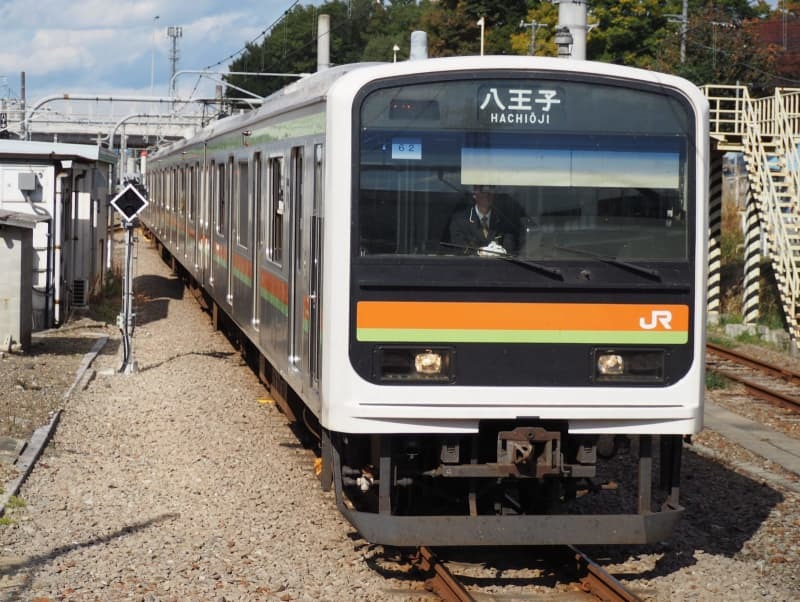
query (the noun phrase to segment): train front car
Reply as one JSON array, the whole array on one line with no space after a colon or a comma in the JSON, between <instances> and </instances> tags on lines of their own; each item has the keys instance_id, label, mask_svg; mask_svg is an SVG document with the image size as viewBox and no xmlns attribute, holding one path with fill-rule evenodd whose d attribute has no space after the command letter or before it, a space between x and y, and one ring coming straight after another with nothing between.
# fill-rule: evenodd
<instances>
[{"instance_id":1,"label":"train front car","mask_svg":"<svg viewBox=\"0 0 800 602\"><path fill-rule=\"evenodd\" d=\"M342 78L330 91L324 276L323 453L332 466L339 508L368 541L397 545L504 545L646 543L667 537L682 511L678 498L682 437L702 429L707 187L707 107L699 91L685 80L650 72L586 62L515 57L467 57L361 69ZM604 457L625 449L629 459L616 457L616 488L600 486L609 473Z\"/></svg>"}]
</instances>

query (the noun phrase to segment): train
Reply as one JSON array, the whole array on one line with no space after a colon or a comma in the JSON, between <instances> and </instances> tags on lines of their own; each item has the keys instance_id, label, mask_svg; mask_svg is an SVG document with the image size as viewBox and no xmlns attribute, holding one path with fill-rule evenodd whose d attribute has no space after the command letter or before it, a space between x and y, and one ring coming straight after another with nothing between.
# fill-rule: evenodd
<instances>
[{"instance_id":1,"label":"train","mask_svg":"<svg viewBox=\"0 0 800 602\"><path fill-rule=\"evenodd\" d=\"M322 488L334 491L338 508L366 541L393 546L462 545L644 544L668 538L684 510L679 498L683 440L702 429L708 213L708 105L698 87L676 76L616 65L545 57L467 56L334 66L306 76L265 98L258 109L219 119L192 136L151 153L145 178L150 202L140 218L164 256L207 304L216 326L234 329L281 408L319 429ZM601 484L611 462L624 471L615 492Z\"/></svg>"}]
</instances>

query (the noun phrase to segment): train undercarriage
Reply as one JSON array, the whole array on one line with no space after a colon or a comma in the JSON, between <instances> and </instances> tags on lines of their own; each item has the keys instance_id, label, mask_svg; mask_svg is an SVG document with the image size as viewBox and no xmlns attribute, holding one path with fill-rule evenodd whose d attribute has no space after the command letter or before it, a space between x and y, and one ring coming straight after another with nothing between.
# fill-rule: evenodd
<instances>
[{"instance_id":1,"label":"train undercarriage","mask_svg":"<svg viewBox=\"0 0 800 602\"><path fill-rule=\"evenodd\" d=\"M682 440L680 436L597 437L568 435L565 423L533 423L526 425L489 421L482 423L478 434L461 436L353 435L323 432L323 486L334 485L340 510L368 541L392 545L488 545L635 544L656 542L668 537L683 510L678 501Z\"/></svg>"}]
</instances>

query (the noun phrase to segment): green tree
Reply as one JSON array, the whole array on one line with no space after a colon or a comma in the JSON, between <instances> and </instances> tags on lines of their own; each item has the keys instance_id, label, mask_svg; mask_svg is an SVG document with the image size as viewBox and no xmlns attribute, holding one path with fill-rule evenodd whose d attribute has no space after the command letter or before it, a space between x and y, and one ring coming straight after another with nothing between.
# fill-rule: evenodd
<instances>
[{"instance_id":1,"label":"green tree","mask_svg":"<svg viewBox=\"0 0 800 602\"><path fill-rule=\"evenodd\" d=\"M316 37L317 15L323 13L331 16L331 32L330 49L332 61L339 64L357 62L361 60L367 41L367 31L374 12L383 9L372 0L352 0L347 3L336 1L328 2L318 7L298 5L283 15L283 19L272 28L259 43L247 45L241 55L230 63L229 70L242 72L307 73L316 71ZM264 97L287 84L286 78L279 77L227 76L226 81ZM239 96L239 92L229 89L228 96Z\"/></svg>"},{"instance_id":2,"label":"green tree","mask_svg":"<svg viewBox=\"0 0 800 602\"><path fill-rule=\"evenodd\" d=\"M673 72L699 84L734 84L738 82L749 84L757 95L765 93L771 84L775 63L775 51L759 43L755 25L757 20L753 18L742 19L731 16L731 12L724 7L709 7L690 15L686 36L686 54L684 62L680 60L676 35L671 43L666 43L662 46L661 65L662 70Z\"/></svg>"},{"instance_id":3,"label":"green tree","mask_svg":"<svg viewBox=\"0 0 800 602\"><path fill-rule=\"evenodd\" d=\"M512 0L502 3L483 0L442 0L438 2L422 2L420 27L428 33L429 55L433 57L469 55L480 54L480 27L476 24L480 18L484 18L484 54L513 54L512 36L519 31L519 23L526 16L527 6L525 0Z\"/></svg>"},{"instance_id":4,"label":"green tree","mask_svg":"<svg viewBox=\"0 0 800 602\"><path fill-rule=\"evenodd\" d=\"M396 44L400 49L397 54L397 60L405 60L409 57L410 34L413 30L417 29L421 13L421 9L415 0L395 0L388 4L381 4L381 9L375 10L367 28L366 37L367 41L361 57L363 61L387 61L393 58L393 48Z\"/></svg>"},{"instance_id":5,"label":"green tree","mask_svg":"<svg viewBox=\"0 0 800 602\"><path fill-rule=\"evenodd\" d=\"M558 22L558 6L549 2L540 2L529 11L524 20L526 24L535 23L542 26L537 28L535 35L535 43L536 49L535 56L557 56L557 48L554 41L554 37ZM531 54L531 42L532 36L530 26L511 34L511 48L513 53L522 55Z\"/></svg>"}]
</instances>

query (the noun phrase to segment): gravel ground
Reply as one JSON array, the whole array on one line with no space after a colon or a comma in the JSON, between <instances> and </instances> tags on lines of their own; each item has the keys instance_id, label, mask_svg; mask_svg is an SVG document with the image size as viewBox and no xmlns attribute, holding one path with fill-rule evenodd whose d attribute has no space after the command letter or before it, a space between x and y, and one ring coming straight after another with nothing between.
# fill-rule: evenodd
<instances>
[{"instance_id":1,"label":"gravel ground","mask_svg":"<svg viewBox=\"0 0 800 602\"><path fill-rule=\"evenodd\" d=\"M12 393L0 405L0 434L20 437L45 422L51 409L66 406L57 432L20 493L25 505L6 511L9 524L0 526L0 600L369 600L430 599L410 589L416 585L394 569L393 552L365 543L337 512L332 495L321 492L313 472L314 455L300 443L257 379L221 334L212 331L208 318L145 242L138 258L139 311L134 346L140 372L126 377L113 373L120 365L118 331L86 319L39 337L30 355L0 359L0 385ZM708 430L686 448L681 494L687 511L672 539L654 546L586 549L592 556L648 600L794 600L800 598L800 488L791 487L798 479ZM548 594L549 578L539 567L540 549L483 550L439 552L483 599L523 600ZM61 399L82 359L100 333L111 337L92 367L98 372L85 390L76 390L65 404ZM623 456L604 476L606 483L625 488L631 462ZM738 411L747 412L747 405L737 402Z\"/></svg>"}]
</instances>

